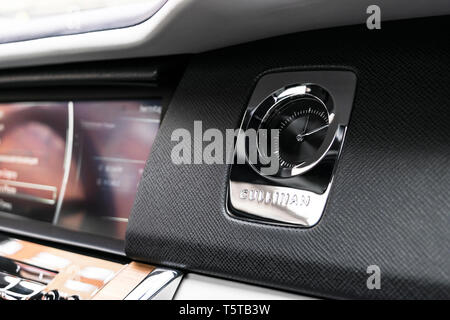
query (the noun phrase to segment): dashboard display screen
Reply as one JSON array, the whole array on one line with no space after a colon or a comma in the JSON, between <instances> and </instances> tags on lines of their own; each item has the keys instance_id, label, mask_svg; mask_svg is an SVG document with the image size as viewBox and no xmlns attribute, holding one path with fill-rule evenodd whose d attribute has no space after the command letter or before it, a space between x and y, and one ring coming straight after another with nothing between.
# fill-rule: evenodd
<instances>
[{"instance_id":1,"label":"dashboard display screen","mask_svg":"<svg viewBox=\"0 0 450 320\"><path fill-rule=\"evenodd\" d=\"M160 99L140 101L79 101L0 103L0 215L24 220L29 219L43 221L68 229L116 238L123 240L128 219L144 167L159 127L162 108Z\"/></svg>"}]
</instances>

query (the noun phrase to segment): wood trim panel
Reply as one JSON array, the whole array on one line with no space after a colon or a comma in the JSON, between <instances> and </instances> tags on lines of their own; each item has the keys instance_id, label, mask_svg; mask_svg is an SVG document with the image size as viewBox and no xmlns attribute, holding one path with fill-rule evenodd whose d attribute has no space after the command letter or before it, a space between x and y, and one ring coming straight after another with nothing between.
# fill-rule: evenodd
<instances>
[{"instance_id":1,"label":"wood trim panel","mask_svg":"<svg viewBox=\"0 0 450 320\"><path fill-rule=\"evenodd\" d=\"M0 256L6 257L17 261L57 272L57 274L47 286L45 291L49 291L55 289L69 295L78 295L82 299L94 299L99 300L124 299L155 267L144 264L133 262L129 264L122 264L105 260L82 255L29 242L10 238L9 243L2 242L3 248L7 247L15 249L1 251L2 247L0 245Z\"/></svg>"},{"instance_id":2,"label":"wood trim panel","mask_svg":"<svg viewBox=\"0 0 450 320\"><path fill-rule=\"evenodd\" d=\"M134 288L138 286L155 267L144 264L133 262L124 267L117 275L117 276L104 286L93 298L93 300L122 300L131 292L130 288Z\"/></svg>"}]
</instances>

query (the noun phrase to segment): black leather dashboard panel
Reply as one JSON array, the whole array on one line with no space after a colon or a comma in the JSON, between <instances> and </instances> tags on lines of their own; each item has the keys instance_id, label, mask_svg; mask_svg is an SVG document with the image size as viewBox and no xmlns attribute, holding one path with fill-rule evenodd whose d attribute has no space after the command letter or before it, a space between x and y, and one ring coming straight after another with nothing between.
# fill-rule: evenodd
<instances>
[{"instance_id":1,"label":"black leather dashboard panel","mask_svg":"<svg viewBox=\"0 0 450 320\"><path fill-rule=\"evenodd\" d=\"M276 38L194 56L191 61L170 105L145 170L127 231L126 252L130 257L143 261L171 266L187 270L320 296L338 298L450 298L450 58L450 44L444 32L450 29L450 19L444 18L387 23L379 31L370 31L361 26L319 31ZM321 222L310 230L244 222L230 217L226 212L228 165L175 165L171 163L172 131L180 127L193 131L194 120L203 120L203 128L237 128L257 79L269 71L343 69L355 71L359 80L352 114L344 147L327 207ZM369 290L366 285L368 265L378 265L381 270L381 290Z\"/></svg>"}]
</instances>

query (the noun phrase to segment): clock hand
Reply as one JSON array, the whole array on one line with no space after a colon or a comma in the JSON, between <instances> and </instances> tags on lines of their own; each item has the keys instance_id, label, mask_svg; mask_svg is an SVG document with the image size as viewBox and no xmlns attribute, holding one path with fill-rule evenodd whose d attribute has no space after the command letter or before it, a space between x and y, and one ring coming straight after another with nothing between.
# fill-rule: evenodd
<instances>
[{"instance_id":1,"label":"clock hand","mask_svg":"<svg viewBox=\"0 0 450 320\"><path fill-rule=\"evenodd\" d=\"M310 132L298 134L296 137L297 141L301 141L305 138L304 137L311 135L320 131L328 127L328 124L322 126L311 131Z\"/></svg>"},{"instance_id":2,"label":"clock hand","mask_svg":"<svg viewBox=\"0 0 450 320\"><path fill-rule=\"evenodd\" d=\"M305 124L303 130L301 134L304 134L306 132L308 124L309 124L309 121L311 109L310 107L308 110L307 120L306 118Z\"/></svg>"}]
</instances>

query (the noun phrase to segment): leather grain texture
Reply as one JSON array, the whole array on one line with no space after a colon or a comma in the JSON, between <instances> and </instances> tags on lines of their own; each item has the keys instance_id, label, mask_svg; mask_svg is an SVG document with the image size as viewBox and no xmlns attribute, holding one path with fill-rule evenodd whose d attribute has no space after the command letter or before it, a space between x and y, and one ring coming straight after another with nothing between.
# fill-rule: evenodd
<instances>
[{"instance_id":1,"label":"leather grain texture","mask_svg":"<svg viewBox=\"0 0 450 320\"><path fill-rule=\"evenodd\" d=\"M194 56L191 61L170 105L143 175L127 231L126 252L132 258L156 264L324 297L343 298L450 298L450 43L444 33L450 29L449 17L382 24L382 30L371 31L359 26L297 34L257 42ZM229 165L175 165L171 163L172 131L178 128L186 128L192 132L195 119L203 121L203 128L237 128L257 80L264 73L277 71L347 69L356 72L358 79L355 101L344 147L324 216L316 227L309 229L282 227L247 222L231 218L226 211L226 195ZM381 270L381 290L369 290L366 285L368 265L378 265Z\"/></svg>"}]
</instances>

